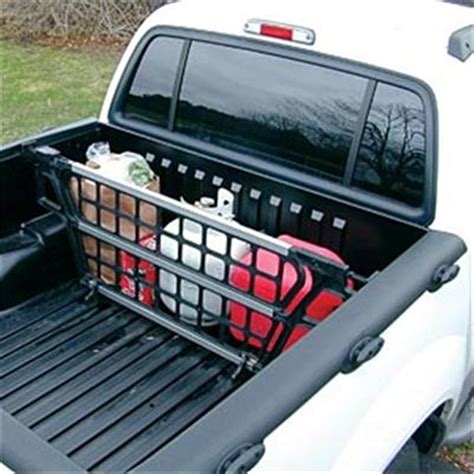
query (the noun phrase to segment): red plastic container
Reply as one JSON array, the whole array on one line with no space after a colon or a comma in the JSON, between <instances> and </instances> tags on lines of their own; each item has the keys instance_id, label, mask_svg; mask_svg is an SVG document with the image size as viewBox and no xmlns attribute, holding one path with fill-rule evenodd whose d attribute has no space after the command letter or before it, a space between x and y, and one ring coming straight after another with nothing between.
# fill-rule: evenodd
<instances>
[{"instance_id":1,"label":"red plastic container","mask_svg":"<svg viewBox=\"0 0 474 474\"><path fill-rule=\"evenodd\" d=\"M144 260L140 260L121 250L120 255L120 266L124 273L122 275L120 279L120 286L122 293L134 299L137 291L133 276L138 272L140 279L149 284L143 284L139 283L138 294L139 301L144 304L149 306L153 305L155 298L154 288L156 281L156 270L153 264ZM156 250L156 236L152 234L145 237L140 240L140 245L152 250Z\"/></svg>"},{"instance_id":2,"label":"red plastic container","mask_svg":"<svg viewBox=\"0 0 474 474\"><path fill-rule=\"evenodd\" d=\"M275 302L277 296L280 292L274 280L262 275L276 276L280 262L280 257L272 252L263 249L259 249L255 260L258 273L256 277L254 295L268 302ZM320 321L326 318L343 302L342 298L324 289L307 307L307 316L316 321ZM296 247L306 249L338 263L344 263L340 257L329 249L306 242L284 234L280 239ZM253 311L249 313L250 323L249 328L251 333L263 338L268 336L273 324L270 318L257 312ZM304 268L305 280L302 288L287 306L286 311L290 314L311 290L314 284L312 275L308 268ZM295 267L290 263L285 263L282 277L281 300L285 297L295 284L297 280L297 273ZM232 285L245 291L249 290L250 272L241 266L234 266L231 273L230 280ZM229 311L230 319L236 326L245 327L247 310L240 304L231 302ZM311 330L306 326L300 325L294 328L284 347L285 351ZM266 348L268 352L272 351L283 329L283 325L281 324L276 329ZM240 341L246 340L244 332L235 327L231 327L230 331L235 338ZM248 344L258 348L262 348L262 341L256 337L249 336ZM242 260L242 264L248 265L252 262L252 256L249 252Z\"/></svg>"}]
</instances>

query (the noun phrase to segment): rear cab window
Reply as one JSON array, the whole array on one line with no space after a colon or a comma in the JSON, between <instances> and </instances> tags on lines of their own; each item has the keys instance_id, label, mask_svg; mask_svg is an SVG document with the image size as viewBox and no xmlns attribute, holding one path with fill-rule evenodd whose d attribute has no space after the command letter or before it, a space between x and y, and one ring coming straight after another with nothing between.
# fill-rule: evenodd
<instances>
[{"instance_id":1,"label":"rear cab window","mask_svg":"<svg viewBox=\"0 0 474 474\"><path fill-rule=\"evenodd\" d=\"M270 160L277 160L316 174L321 174L332 179L342 179L367 81L362 78L305 63L251 51L203 43L192 43L180 96L175 130L181 133L239 151L261 155Z\"/></svg>"},{"instance_id":2,"label":"rear cab window","mask_svg":"<svg viewBox=\"0 0 474 474\"><path fill-rule=\"evenodd\" d=\"M158 37L151 41L139 63L132 82L127 94L127 98L124 107L124 115L128 118L134 118L146 121L161 127L168 127L171 101L173 94L177 70L182 52L184 41L179 39L166 37Z\"/></svg>"},{"instance_id":3,"label":"rear cab window","mask_svg":"<svg viewBox=\"0 0 474 474\"><path fill-rule=\"evenodd\" d=\"M319 64L318 58L294 58L240 45L209 41L205 38L183 38L158 36L147 41L129 72L129 79L117 108L118 116L136 127L141 123L151 124L158 134L165 129L180 137L234 152L261 160L263 168L271 163L339 185L355 194L388 201L387 208L400 207L402 213L408 208L423 209L433 197L428 191L434 168L433 119L426 106L426 97L421 97L416 87L406 87L406 80L398 84L387 73L378 78L376 72L353 70L344 66Z\"/></svg>"},{"instance_id":4,"label":"rear cab window","mask_svg":"<svg viewBox=\"0 0 474 474\"><path fill-rule=\"evenodd\" d=\"M416 206L422 205L426 151L426 115L422 101L415 93L390 85L379 83L373 97L369 113L364 125L363 135L358 150L355 172L352 185Z\"/></svg>"}]
</instances>

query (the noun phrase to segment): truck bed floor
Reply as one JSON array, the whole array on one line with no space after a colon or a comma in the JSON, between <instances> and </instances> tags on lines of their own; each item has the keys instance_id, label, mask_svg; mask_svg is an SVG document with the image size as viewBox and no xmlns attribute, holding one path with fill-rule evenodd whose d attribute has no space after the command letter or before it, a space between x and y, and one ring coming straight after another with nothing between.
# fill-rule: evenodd
<instances>
[{"instance_id":1,"label":"truck bed floor","mask_svg":"<svg viewBox=\"0 0 474 474\"><path fill-rule=\"evenodd\" d=\"M82 290L77 285L70 284L35 299L27 305L0 316L0 371L1 375L0 394L2 408L30 430L87 471L125 472L138 465L205 413L235 387L230 375L230 364L142 318L107 302L84 303Z\"/></svg>"}]
</instances>

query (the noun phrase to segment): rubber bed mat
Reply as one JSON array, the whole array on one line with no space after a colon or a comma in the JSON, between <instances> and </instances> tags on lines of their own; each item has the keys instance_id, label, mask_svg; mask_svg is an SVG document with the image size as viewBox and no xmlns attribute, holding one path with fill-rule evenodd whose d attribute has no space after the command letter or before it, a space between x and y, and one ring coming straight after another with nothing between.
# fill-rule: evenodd
<instances>
[{"instance_id":1,"label":"rubber bed mat","mask_svg":"<svg viewBox=\"0 0 474 474\"><path fill-rule=\"evenodd\" d=\"M77 285L70 284L36 298L28 304L0 316L0 372L1 376L0 395L2 408L39 437L87 471L125 472L140 464L204 414L236 387L231 376L233 365L157 326L148 320L107 302L85 302L83 290Z\"/></svg>"}]
</instances>

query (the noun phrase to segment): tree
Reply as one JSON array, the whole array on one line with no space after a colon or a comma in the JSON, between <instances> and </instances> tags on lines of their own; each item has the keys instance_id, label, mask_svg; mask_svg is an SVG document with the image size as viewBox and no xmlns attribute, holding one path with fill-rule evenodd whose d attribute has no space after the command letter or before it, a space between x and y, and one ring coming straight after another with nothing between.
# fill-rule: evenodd
<instances>
[{"instance_id":1,"label":"tree","mask_svg":"<svg viewBox=\"0 0 474 474\"><path fill-rule=\"evenodd\" d=\"M409 186L411 182L419 177L423 169L425 154L425 140L424 115L422 111L403 105L392 105L388 107L374 107L365 127L360 153L361 157L361 162L374 172L379 180L377 184L386 189L398 192Z\"/></svg>"}]
</instances>

